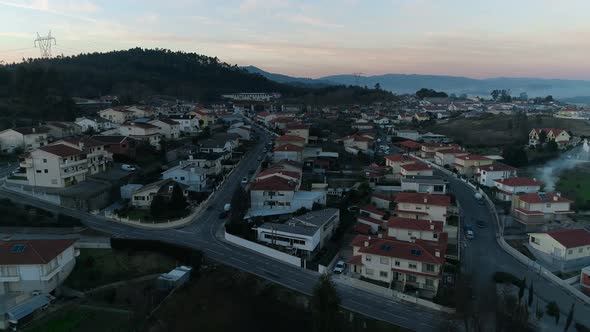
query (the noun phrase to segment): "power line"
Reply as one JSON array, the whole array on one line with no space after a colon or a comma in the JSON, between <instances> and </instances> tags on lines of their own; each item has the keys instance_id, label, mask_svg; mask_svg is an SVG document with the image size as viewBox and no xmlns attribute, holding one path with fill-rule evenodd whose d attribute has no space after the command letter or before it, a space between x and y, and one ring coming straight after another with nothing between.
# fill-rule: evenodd
<instances>
[{"instance_id":1,"label":"power line","mask_svg":"<svg viewBox=\"0 0 590 332\"><path fill-rule=\"evenodd\" d=\"M34 41L34 45L36 48L38 44L40 49L41 55L41 57L46 58L51 58L52 56L52 45L56 45L56 40L55 38L51 36L51 30L50 30L47 36L45 36L41 37L37 32L37 37Z\"/></svg>"}]
</instances>

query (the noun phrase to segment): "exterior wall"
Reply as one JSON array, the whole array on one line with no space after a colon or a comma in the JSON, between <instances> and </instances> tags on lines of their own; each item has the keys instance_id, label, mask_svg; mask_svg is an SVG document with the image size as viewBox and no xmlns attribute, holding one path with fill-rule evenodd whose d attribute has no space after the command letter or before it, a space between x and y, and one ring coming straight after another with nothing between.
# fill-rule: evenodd
<instances>
[{"instance_id":1,"label":"exterior wall","mask_svg":"<svg viewBox=\"0 0 590 332\"><path fill-rule=\"evenodd\" d=\"M440 221L446 224L447 207L421 204L403 203L398 203L397 207L404 211L424 213L428 213L428 215L420 216L419 220L420 219L430 220L435 221ZM398 213L400 216L408 213Z\"/></svg>"},{"instance_id":2,"label":"exterior wall","mask_svg":"<svg viewBox=\"0 0 590 332\"><path fill-rule=\"evenodd\" d=\"M433 176L433 171L432 169L424 170L409 171L405 170L402 166L400 174L401 173L402 176Z\"/></svg>"},{"instance_id":3,"label":"exterior wall","mask_svg":"<svg viewBox=\"0 0 590 332\"><path fill-rule=\"evenodd\" d=\"M529 233L529 245L533 248L553 257L564 260L576 260L588 258L590 257L590 246L584 246L572 248L566 248L561 244L550 236L542 233Z\"/></svg>"},{"instance_id":4,"label":"exterior wall","mask_svg":"<svg viewBox=\"0 0 590 332\"><path fill-rule=\"evenodd\" d=\"M155 187L157 188L151 188L150 190L140 191L142 192L137 192L132 195L131 204L136 207L143 208L149 208L153 199L157 193L160 188Z\"/></svg>"},{"instance_id":5,"label":"exterior wall","mask_svg":"<svg viewBox=\"0 0 590 332\"><path fill-rule=\"evenodd\" d=\"M80 155L67 158L62 158L41 150L36 150L30 153L32 154L21 163L21 167L26 168L27 183L32 186L62 188L80 182L84 181L86 177L88 161L84 159Z\"/></svg>"},{"instance_id":6,"label":"exterior wall","mask_svg":"<svg viewBox=\"0 0 590 332\"><path fill-rule=\"evenodd\" d=\"M11 129L0 132L0 143L1 151L5 153L12 153L15 149L20 147L27 151L31 151L42 146L46 145L48 142L46 133L36 133L25 135Z\"/></svg>"},{"instance_id":7,"label":"exterior wall","mask_svg":"<svg viewBox=\"0 0 590 332\"><path fill-rule=\"evenodd\" d=\"M446 194L446 185L438 185L421 183L413 182L409 182L401 181L401 190L406 192L411 191L420 193L439 194Z\"/></svg>"},{"instance_id":8,"label":"exterior wall","mask_svg":"<svg viewBox=\"0 0 590 332\"><path fill-rule=\"evenodd\" d=\"M371 197L371 202L374 203L377 208L389 210L393 204L393 202L376 197L372 196L374 197Z\"/></svg>"},{"instance_id":9,"label":"exterior wall","mask_svg":"<svg viewBox=\"0 0 590 332\"><path fill-rule=\"evenodd\" d=\"M124 123L125 122L134 118L134 114L131 112L124 112L116 111L113 109L108 109L101 111L97 114L101 117L108 120L113 123L120 124Z\"/></svg>"},{"instance_id":10,"label":"exterior wall","mask_svg":"<svg viewBox=\"0 0 590 332\"><path fill-rule=\"evenodd\" d=\"M172 125L162 121L158 120L154 120L149 122L149 123L159 127L161 129L158 131L164 138L169 139L176 139L180 137L180 126L181 125L177 124Z\"/></svg>"},{"instance_id":11,"label":"exterior wall","mask_svg":"<svg viewBox=\"0 0 590 332\"><path fill-rule=\"evenodd\" d=\"M291 205L294 195L294 191L271 191L253 190L250 192L251 200L251 209L286 209L288 210L292 208Z\"/></svg>"},{"instance_id":12,"label":"exterior wall","mask_svg":"<svg viewBox=\"0 0 590 332\"><path fill-rule=\"evenodd\" d=\"M397 239L401 241L410 242L412 238L421 240L432 241L438 241L438 234L436 234L432 231L427 231L413 230L397 228L389 227L388 230L387 235L391 237L395 237Z\"/></svg>"},{"instance_id":13,"label":"exterior wall","mask_svg":"<svg viewBox=\"0 0 590 332\"><path fill-rule=\"evenodd\" d=\"M289 248L294 248L308 252L314 252L320 243L320 232L319 230L311 236L304 235L272 230L273 229L264 229L259 227L257 230L257 240L265 243L277 245Z\"/></svg>"},{"instance_id":14,"label":"exterior wall","mask_svg":"<svg viewBox=\"0 0 590 332\"><path fill-rule=\"evenodd\" d=\"M267 256L272 257L296 266L301 267L301 259L298 257L292 256L279 251L244 239L230 234L225 231L225 240L235 244L255 251L259 253Z\"/></svg>"},{"instance_id":15,"label":"exterior wall","mask_svg":"<svg viewBox=\"0 0 590 332\"><path fill-rule=\"evenodd\" d=\"M202 173L203 174L189 171L191 170L177 169L172 171L163 173L162 176L163 179L172 179L179 183L185 184L190 188L198 191L202 191L206 186L206 174Z\"/></svg>"},{"instance_id":16,"label":"exterior wall","mask_svg":"<svg viewBox=\"0 0 590 332\"><path fill-rule=\"evenodd\" d=\"M273 153L273 160L275 163L280 161L283 160L290 160L300 162L302 161L302 153L297 151L276 151L274 152Z\"/></svg>"},{"instance_id":17,"label":"exterior wall","mask_svg":"<svg viewBox=\"0 0 590 332\"><path fill-rule=\"evenodd\" d=\"M479 181L480 184L489 187L494 187L496 183L495 184L495 180L505 179L508 178L516 176L516 170L512 171L487 171L483 170L485 171L481 171Z\"/></svg>"},{"instance_id":18,"label":"exterior wall","mask_svg":"<svg viewBox=\"0 0 590 332\"><path fill-rule=\"evenodd\" d=\"M305 128L306 129L301 128L303 129L287 129L286 131L286 135L298 136L304 138L305 140L305 144L308 144L309 142L309 129Z\"/></svg>"}]
</instances>

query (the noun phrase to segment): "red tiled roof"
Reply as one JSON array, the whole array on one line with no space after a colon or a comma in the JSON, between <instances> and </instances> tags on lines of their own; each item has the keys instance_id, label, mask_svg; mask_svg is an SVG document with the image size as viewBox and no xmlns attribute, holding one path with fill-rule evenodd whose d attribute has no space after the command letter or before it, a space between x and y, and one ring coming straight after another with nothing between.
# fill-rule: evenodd
<instances>
[{"instance_id":1,"label":"red tiled roof","mask_svg":"<svg viewBox=\"0 0 590 332\"><path fill-rule=\"evenodd\" d=\"M38 149L60 157L66 157L78 155L82 154L83 152L82 150L74 148L64 144L57 144L53 145L49 145L41 147Z\"/></svg>"},{"instance_id":2,"label":"red tiled roof","mask_svg":"<svg viewBox=\"0 0 590 332\"><path fill-rule=\"evenodd\" d=\"M382 216L386 215L385 214L385 213L374 206L370 204L368 204L360 208L360 211L368 211L368 212Z\"/></svg>"},{"instance_id":3,"label":"red tiled roof","mask_svg":"<svg viewBox=\"0 0 590 332\"><path fill-rule=\"evenodd\" d=\"M417 161L417 159L412 156L406 155L399 154L395 155L388 155L384 158L393 162L415 161Z\"/></svg>"},{"instance_id":4,"label":"red tiled roof","mask_svg":"<svg viewBox=\"0 0 590 332\"><path fill-rule=\"evenodd\" d=\"M304 148L296 145L290 144L286 144L284 145L278 146L273 148L273 151L281 151L290 152L288 151L295 152L300 152L304 150Z\"/></svg>"},{"instance_id":5,"label":"red tiled roof","mask_svg":"<svg viewBox=\"0 0 590 332\"><path fill-rule=\"evenodd\" d=\"M285 135L278 137L276 140L276 142L302 142L306 140L303 137L290 135Z\"/></svg>"},{"instance_id":6,"label":"red tiled roof","mask_svg":"<svg viewBox=\"0 0 590 332\"><path fill-rule=\"evenodd\" d=\"M490 165L478 166L478 169L482 171L501 171L499 172L508 171L514 171L517 169L513 167L505 164L500 163L496 163Z\"/></svg>"},{"instance_id":7,"label":"red tiled roof","mask_svg":"<svg viewBox=\"0 0 590 332\"><path fill-rule=\"evenodd\" d=\"M431 221L419 219L415 219L396 217L390 217L387 224L387 227L392 228L406 229L422 231L442 232L443 228L443 223L439 221Z\"/></svg>"},{"instance_id":8,"label":"red tiled roof","mask_svg":"<svg viewBox=\"0 0 590 332\"><path fill-rule=\"evenodd\" d=\"M301 174L297 172L285 171L281 169L275 169L271 168L263 171L259 173L255 178L259 178L270 175L276 175L274 176L284 175L292 178L299 179L301 178Z\"/></svg>"},{"instance_id":9,"label":"red tiled roof","mask_svg":"<svg viewBox=\"0 0 590 332\"><path fill-rule=\"evenodd\" d=\"M411 210L403 210L398 207L396 207L394 211L397 213L405 214L409 214L426 216L429 214L427 212Z\"/></svg>"},{"instance_id":10,"label":"red tiled roof","mask_svg":"<svg viewBox=\"0 0 590 332\"><path fill-rule=\"evenodd\" d=\"M270 115L273 115L269 112L261 112L257 114L257 116L262 117L266 117Z\"/></svg>"},{"instance_id":11,"label":"red tiled roof","mask_svg":"<svg viewBox=\"0 0 590 332\"><path fill-rule=\"evenodd\" d=\"M361 220L364 221L381 226L382 224L383 226L383 220L370 217L371 216L358 215L357 217L357 221Z\"/></svg>"},{"instance_id":12,"label":"red tiled roof","mask_svg":"<svg viewBox=\"0 0 590 332\"><path fill-rule=\"evenodd\" d=\"M465 154L469 154L468 152L457 148L450 148L446 149L438 150L437 153L446 154L461 154L461 153Z\"/></svg>"},{"instance_id":13,"label":"red tiled roof","mask_svg":"<svg viewBox=\"0 0 590 332\"><path fill-rule=\"evenodd\" d=\"M545 232L550 236L565 247L568 248L572 248L590 245L590 232L584 229L561 229Z\"/></svg>"},{"instance_id":14,"label":"red tiled roof","mask_svg":"<svg viewBox=\"0 0 590 332\"><path fill-rule=\"evenodd\" d=\"M545 193L534 193L524 194L518 195L519 200L532 204L541 203L572 203L573 201L552 193L547 192ZM543 194L546 196L546 199L542 198Z\"/></svg>"},{"instance_id":15,"label":"red tiled roof","mask_svg":"<svg viewBox=\"0 0 590 332\"><path fill-rule=\"evenodd\" d=\"M530 178L522 177L511 177L513 178L509 178L496 180L494 181L504 185L513 187L528 186L539 186L539 187L543 185L543 183Z\"/></svg>"},{"instance_id":16,"label":"red tiled roof","mask_svg":"<svg viewBox=\"0 0 590 332\"><path fill-rule=\"evenodd\" d=\"M359 247L358 252L363 253L404 259L412 261L418 261L437 264L442 264L444 261L444 255L446 250L445 245L438 245L421 242L415 242L415 243L389 239L368 237L363 235L357 235L353 241L352 246ZM439 252L438 258L436 257L435 251ZM368 242L368 246L365 246L365 242Z\"/></svg>"},{"instance_id":17,"label":"red tiled roof","mask_svg":"<svg viewBox=\"0 0 590 332\"><path fill-rule=\"evenodd\" d=\"M419 149L421 148L421 144L410 140L405 140L407 141L403 141L396 144L410 149Z\"/></svg>"},{"instance_id":18,"label":"red tiled roof","mask_svg":"<svg viewBox=\"0 0 590 332\"><path fill-rule=\"evenodd\" d=\"M268 190L285 191L294 191L296 186L295 182L279 177L270 177L270 178L258 180L250 185L250 189L256 191L264 191Z\"/></svg>"},{"instance_id":19,"label":"red tiled roof","mask_svg":"<svg viewBox=\"0 0 590 332\"><path fill-rule=\"evenodd\" d=\"M372 233L372 229L370 225L364 223L358 222L357 222L354 227L354 231L360 234L365 234L367 235Z\"/></svg>"},{"instance_id":20,"label":"red tiled roof","mask_svg":"<svg viewBox=\"0 0 590 332\"><path fill-rule=\"evenodd\" d=\"M534 215L541 216L545 214L541 211L530 210L526 210L521 208L514 208L515 211L525 215Z\"/></svg>"},{"instance_id":21,"label":"red tiled roof","mask_svg":"<svg viewBox=\"0 0 590 332\"><path fill-rule=\"evenodd\" d=\"M449 206L451 202L450 196L444 195L437 195L417 193L403 192L398 194L395 200L396 203L424 204L440 206Z\"/></svg>"},{"instance_id":22,"label":"red tiled roof","mask_svg":"<svg viewBox=\"0 0 590 332\"><path fill-rule=\"evenodd\" d=\"M400 167L405 170L408 171L418 171L429 170L432 168L431 167L425 164L420 162L416 162L416 163L401 165Z\"/></svg>"},{"instance_id":23,"label":"red tiled roof","mask_svg":"<svg viewBox=\"0 0 590 332\"><path fill-rule=\"evenodd\" d=\"M353 256L346 262L347 264L356 265L362 265L362 255L356 255L354 256Z\"/></svg>"},{"instance_id":24,"label":"red tiled roof","mask_svg":"<svg viewBox=\"0 0 590 332\"><path fill-rule=\"evenodd\" d=\"M386 195L376 193L372 193L372 197L377 198L383 200L385 200L389 202L393 202L395 200L391 197Z\"/></svg>"},{"instance_id":25,"label":"red tiled roof","mask_svg":"<svg viewBox=\"0 0 590 332\"><path fill-rule=\"evenodd\" d=\"M73 239L39 239L37 240L20 240L0 241L0 265L18 265L41 264L47 264L61 253L74 244L77 241ZM15 245L23 249L21 251L16 249Z\"/></svg>"}]
</instances>

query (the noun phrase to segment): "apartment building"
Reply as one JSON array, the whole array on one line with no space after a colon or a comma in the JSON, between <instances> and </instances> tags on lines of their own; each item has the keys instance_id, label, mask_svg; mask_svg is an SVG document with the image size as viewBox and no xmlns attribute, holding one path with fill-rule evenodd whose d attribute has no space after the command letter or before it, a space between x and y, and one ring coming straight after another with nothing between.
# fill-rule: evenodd
<instances>
[{"instance_id":1,"label":"apartment building","mask_svg":"<svg viewBox=\"0 0 590 332\"><path fill-rule=\"evenodd\" d=\"M28 185L33 186L44 187L63 188L85 181L88 170L88 166L87 153L80 149L61 143L58 144L43 146L28 153L21 157L20 162L20 167L25 170Z\"/></svg>"},{"instance_id":2,"label":"apartment building","mask_svg":"<svg viewBox=\"0 0 590 332\"><path fill-rule=\"evenodd\" d=\"M455 161L452 165L458 174L464 175L470 177L476 174L476 168L483 166L491 165L495 162L492 159L482 156L474 154L470 154L466 155L460 155L455 157Z\"/></svg>"},{"instance_id":3,"label":"apartment building","mask_svg":"<svg viewBox=\"0 0 590 332\"><path fill-rule=\"evenodd\" d=\"M357 235L352 242L353 255L347 262L352 272L365 278L380 282L400 291L417 290L421 296L432 298L437 292L442 276L446 243L441 244L425 241L416 240L412 242L399 241L394 239L378 238L362 235Z\"/></svg>"},{"instance_id":4,"label":"apartment building","mask_svg":"<svg viewBox=\"0 0 590 332\"><path fill-rule=\"evenodd\" d=\"M496 189L496 193L495 195L496 199L507 202L512 201L513 194L525 194L536 193L540 191L543 183L530 178L520 177L512 177L510 178L500 179L493 181Z\"/></svg>"},{"instance_id":5,"label":"apartment building","mask_svg":"<svg viewBox=\"0 0 590 332\"><path fill-rule=\"evenodd\" d=\"M406 192L412 192L432 194L443 194L443 195L447 193L447 187L448 183L440 177L432 176L406 176L401 179L401 191Z\"/></svg>"},{"instance_id":6,"label":"apartment building","mask_svg":"<svg viewBox=\"0 0 590 332\"><path fill-rule=\"evenodd\" d=\"M500 163L493 163L495 164L480 166L476 167L476 178L478 179L478 183L483 186L490 187L495 187L495 181L515 177L517 176L517 169L508 165Z\"/></svg>"},{"instance_id":7,"label":"apartment building","mask_svg":"<svg viewBox=\"0 0 590 332\"><path fill-rule=\"evenodd\" d=\"M3 153L11 153L15 151L15 149L20 148L26 151L31 151L47 144L48 142L48 135L49 129L45 127L19 127L0 131L0 148Z\"/></svg>"},{"instance_id":8,"label":"apartment building","mask_svg":"<svg viewBox=\"0 0 590 332\"><path fill-rule=\"evenodd\" d=\"M440 195L404 192L403 192L397 195L395 200L396 206L395 212L398 217L429 220L434 221L439 221L446 225L447 210L451 203L450 197L446 195Z\"/></svg>"},{"instance_id":9,"label":"apartment building","mask_svg":"<svg viewBox=\"0 0 590 332\"><path fill-rule=\"evenodd\" d=\"M160 148L160 143L162 135L160 133L160 128L152 124L143 122L126 122L119 127L119 131L121 135L128 136L137 140L145 142L158 149Z\"/></svg>"},{"instance_id":10,"label":"apartment building","mask_svg":"<svg viewBox=\"0 0 590 332\"><path fill-rule=\"evenodd\" d=\"M159 129L159 133L165 138L171 140L180 138L180 124L177 122L170 119L155 119L148 122L148 123L158 127Z\"/></svg>"},{"instance_id":11,"label":"apartment building","mask_svg":"<svg viewBox=\"0 0 590 332\"><path fill-rule=\"evenodd\" d=\"M50 300L48 295L64 282L74 268L77 250L73 248L76 241L71 239L38 239L36 240L9 240L0 242L0 284L0 329L7 329L11 326L16 326L25 318L36 311L48 305Z\"/></svg>"},{"instance_id":12,"label":"apartment building","mask_svg":"<svg viewBox=\"0 0 590 332\"><path fill-rule=\"evenodd\" d=\"M86 153L88 174L91 175L105 171L107 167L107 162L109 158L109 153L106 149L104 142L94 139L91 137L85 136L87 137L68 137L51 144L51 145L58 144L63 144L81 150Z\"/></svg>"},{"instance_id":13,"label":"apartment building","mask_svg":"<svg viewBox=\"0 0 590 332\"><path fill-rule=\"evenodd\" d=\"M573 201L562 197L560 193L540 192L539 193L519 194L513 195L511 210L514 220L518 222L524 226L526 230L530 230L535 229L547 223L554 221L567 220L569 215L574 213L570 206Z\"/></svg>"},{"instance_id":14,"label":"apartment building","mask_svg":"<svg viewBox=\"0 0 590 332\"><path fill-rule=\"evenodd\" d=\"M434 161L436 165L443 166L450 165L455 163L455 158L459 156L464 156L469 154L469 152L456 148L451 148L449 149L445 149L439 150L435 152Z\"/></svg>"}]
</instances>

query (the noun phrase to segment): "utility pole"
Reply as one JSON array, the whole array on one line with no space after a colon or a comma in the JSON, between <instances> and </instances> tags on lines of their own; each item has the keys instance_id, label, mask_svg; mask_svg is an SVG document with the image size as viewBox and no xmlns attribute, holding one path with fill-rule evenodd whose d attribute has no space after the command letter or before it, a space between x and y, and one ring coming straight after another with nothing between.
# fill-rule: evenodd
<instances>
[{"instance_id":1,"label":"utility pole","mask_svg":"<svg viewBox=\"0 0 590 332\"><path fill-rule=\"evenodd\" d=\"M52 41L54 46L55 44L56 46L56 38L52 37L51 34L51 30L50 30L47 36L40 36L38 32L37 33L37 37L34 41L34 45L36 49L37 45L39 45L40 50L42 59L43 58L51 58L52 56L51 49L52 51Z\"/></svg>"}]
</instances>

